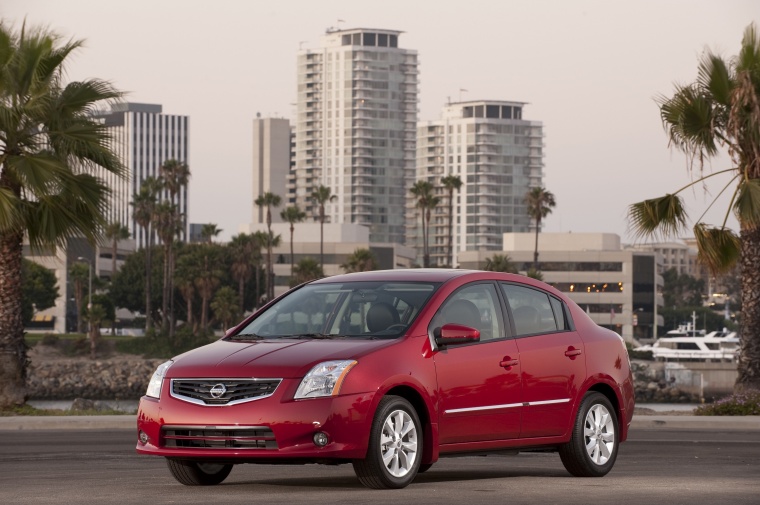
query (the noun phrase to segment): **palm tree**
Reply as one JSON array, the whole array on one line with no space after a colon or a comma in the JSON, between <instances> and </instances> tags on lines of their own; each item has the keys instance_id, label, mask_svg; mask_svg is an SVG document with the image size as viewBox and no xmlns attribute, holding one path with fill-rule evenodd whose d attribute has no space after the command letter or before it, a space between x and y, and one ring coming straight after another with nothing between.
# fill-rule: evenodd
<instances>
[{"instance_id":1,"label":"palm tree","mask_svg":"<svg viewBox=\"0 0 760 505\"><path fill-rule=\"evenodd\" d=\"M196 294L195 283L195 279L200 268L196 261L196 255L189 253L179 257L177 261L177 267L175 275L175 284L186 304L186 323L188 328L191 328L193 333L197 330L194 326L193 315L193 300Z\"/></svg>"},{"instance_id":2,"label":"palm tree","mask_svg":"<svg viewBox=\"0 0 760 505\"><path fill-rule=\"evenodd\" d=\"M216 246L204 245L200 253L202 257L201 269L196 274L195 285L201 298L201 321L200 325L203 332L208 331L208 311L210 302L216 289L220 284L223 273L218 266L221 262L219 256Z\"/></svg>"},{"instance_id":3,"label":"palm tree","mask_svg":"<svg viewBox=\"0 0 760 505\"><path fill-rule=\"evenodd\" d=\"M101 337L100 329L101 325L107 318L107 313L105 308L99 304L93 304L87 311L85 315L89 325L90 354L90 358L94 360L96 357L96 353L97 345Z\"/></svg>"},{"instance_id":4,"label":"palm tree","mask_svg":"<svg viewBox=\"0 0 760 505\"><path fill-rule=\"evenodd\" d=\"M202 225L201 232L201 238L203 243L209 244L213 244L213 237L217 237L221 233L222 229L218 228L217 224L213 223L207 223Z\"/></svg>"},{"instance_id":5,"label":"palm tree","mask_svg":"<svg viewBox=\"0 0 760 505\"><path fill-rule=\"evenodd\" d=\"M370 271L378 269L377 261L373 253L368 248L359 248L354 251L341 266L346 273Z\"/></svg>"},{"instance_id":6,"label":"palm tree","mask_svg":"<svg viewBox=\"0 0 760 505\"><path fill-rule=\"evenodd\" d=\"M311 195L312 200L318 205L318 210L319 212L318 217L320 224L320 269L324 272L324 256L323 252L324 238L324 224L326 216L325 213L325 204L333 201L337 199L337 195L331 195L331 189L321 184Z\"/></svg>"},{"instance_id":7,"label":"palm tree","mask_svg":"<svg viewBox=\"0 0 760 505\"><path fill-rule=\"evenodd\" d=\"M542 221L547 215L551 213L556 204L554 195L543 187L533 187L526 195L524 200L527 206L528 215L535 221L535 244L534 253L533 270L538 271L538 238Z\"/></svg>"},{"instance_id":8,"label":"palm tree","mask_svg":"<svg viewBox=\"0 0 760 505\"><path fill-rule=\"evenodd\" d=\"M460 177L456 175L449 175L442 178L441 183L448 193L448 253L451 260L450 265L454 266L453 230L453 219L454 215L453 211L454 203L453 199L454 191L458 191L462 188L463 183Z\"/></svg>"},{"instance_id":9,"label":"palm tree","mask_svg":"<svg viewBox=\"0 0 760 505\"><path fill-rule=\"evenodd\" d=\"M243 233L232 237L230 244L232 262L231 267L232 279L238 282L238 289L239 311L241 315L245 312L244 304L245 284L250 278L255 267L255 239L254 235Z\"/></svg>"},{"instance_id":10,"label":"palm tree","mask_svg":"<svg viewBox=\"0 0 760 505\"><path fill-rule=\"evenodd\" d=\"M674 235L686 229L687 215L679 193L696 184L704 184L708 178L721 174L728 174L732 177L717 195L733 186L732 202L720 227L703 222L704 214L696 221L693 230L697 243L699 259L715 273L728 271L738 260L741 268L742 289L741 351L739 355L736 390L760 389L760 300L756 294L760 281L760 37L754 24L750 24L745 30L739 55L727 61L707 50L701 58L696 82L685 85L676 85L673 97L662 96L658 100L662 122L669 136L670 145L686 153L691 171L697 170L699 178L674 193L632 204L629 210L629 217L632 228L639 236ZM735 166L703 175L704 162L719 153L721 148L726 148ZM739 236L725 225L732 209L741 227Z\"/></svg>"},{"instance_id":11,"label":"palm tree","mask_svg":"<svg viewBox=\"0 0 760 505\"><path fill-rule=\"evenodd\" d=\"M290 281L290 286L292 287L308 281L325 277L321 267L314 259L307 257L298 262L294 269L294 274Z\"/></svg>"},{"instance_id":12,"label":"palm tree","mask_svg":"<svg viewBox=\"0 0 760 505\"><path fill-rule=\"evenodd\" d=\"M254 253L255 285L255 294L256 298L254 302L254 310L258 308L259 306L261 291L261 281L260 277L261 271L261 260L262 262L261 248L268 244L270 235L263 231L258 231L253 233L254 241Z\"/></svg>"},{"instance_id":13,"label":"palm tree","mask_svg":"<svg viewBox=\"0 0 760 505\"><path fill-rule=\"evenodd\" d=\"M137 224L142 228L145 239L145 272L152 272L152 256L153 234L152 224L154 222L158 196L161 186L158 180L153 177L147 177L142 181L139 192L133 196L133 200L131 204L133 208L133 218ZM145 275L145 282L146 325L145 330L147 334L152 330L152 305L151 301L152 293L152 275Z\"/></svg>"},{"instance_id":14,"label":"palm tree","mask_svg":"<svg viewBox=\"0 0 760 505\"><path fill-rule=\"evenodd\" d=\"M118 241L125 240L130 237L129 229L125 226L118 222L112 222L105 228L104 235L106 239L110 241L111 245L112 264L111 279L116 272L117 266Z\"/></svg>"},{"instance_id":15,"label":"palm tree","mask_svg":"<svg viewBox=\"0 0 760 505\"><path fill-rule=\"evenodd\" d=\"M426 268L430 266L430 262L428 240L429 226L432 210L440 203L440 198L433 195L433 184L427 181L419 180L409 190L417 199L415 207L420 209L421 214L423 241L423 266Z\"/></svg>"},{"instance_id":16,"label":"palm tree","mask_svg":"<svg viewBox=\"0 0 760 505\"><path fill-rule=\"evenodd\" d=\"M190 170L186 164L175 159L169 159L164 162L160 168L160 175L164 189L169 193L170 202L173 204L174 212L172 227L175 234L181 237L184 233L186 229L183 216L180 210L179 200L175 198L182 190L187 188L190 176ZM168 289L165 287L165 295L168 291L168 308L169 334L172 338L174 334L175 319L174 316L174 287L175 255L173 246L174 236L172 236L168 247L168 259L165 269L169 276L165 278L168 282Z\"/></svg>"},{"instance_id":17,"label":"palm tree","mask_svg":"<svg viewBox=\"0 0 760 505\"><path fill-rule=\"evenodd\" d=\"M222 323L223 331L227 330L239 316L238 309L238 300L234 290L228 286L224 286L217 291L211 303L211 308L214 314L215 319Z\"/></svg>"},{"instance_id":18,"label":"palm tree","mask_svg":"<svg viewBox=\"0 0 760 505\"><path fill-rule=\"evenodd\" d=\"M511 258L507 255L494 254L496 255L486 259L484 270L489 271L511 273L518 273L518 270L512 262Z\"/></svg>"},{"instance_id":19,"label":"palm tree","mask_svg":"<svg viewBox=\"0 0 760 505\"><path fill-rule=\"evenodd\" d=\"M272 218L271 213L271 208L280 206L281 201L281 196L267 192L257 198L254 203L261 208L266 208L266 220L268 233L267 250L267 299L270 300L274 298L274 277L272 259L272 239L273 237L271 229Z\"/></svg>"},{"instance_id":20,"label":"palm tree","mask_svg":"<svg viewBox=\"0 0 760 505\"><path fill-rule=\"evenodd\" d=\"M282 210L280 215L282 219L290 224L290 248L291 276L293 275L294 261L294 250L293 246L294 228L294 224L297 222L302 222L306 217L305 212L301 211L298 205L293 205Z\"/></svg>"},{"instance_id":21,"label":"palm tree","mask_svg":"<svg viewBox=\"0 0 760 505\"><path fill-rule=\"evenodd\" d=\"M90 274L90 267L82 263L75 263L69 268L68 275L73 285L74 295L77 317L77 333L83 333L83 313L84 299L88 294Z\"/></svg>"},{"instance_id":22,"label":"palm tree","mask_svg":"<svg viewBox=\"0 0 760 505\"><path fill-rule=\"evenodd\" d=\"M26 393L27 352L25 347L21 295L22 245L25 235L35 250L47 247L64 246L70 237L83 236L95 243L102 228L108 208L108 188L97 175L101 170L122 176L124 171L119 159L110 149L107 127L92 117L91 112L106 102L119 99L121 94L107 82L97 79L65 83L66 65L70 55L83 44L79 41L62 42L59 36L46 30L23 27L20 33L14 33L5 22L0 27L0 301L0 408L24 404Z\"/></svg>"},{"instance_id":23,"label":"palm tree","mask_svg":"<svg viewBox=\"0 0 760 505\"><path fill-rule=\"evenodd\" d=\"M172 281L173 275L173 247L174 239L178 232L180 224L177 220L176 204L171 203L171 201L165 200L157 205L155 209L155 216L157 233L163 245L164 250L163 275L162 308L162 323L161 327L164 334L168 333L171 338L173 333L170 322L173 318L173 311L171 307L170 293L173 289Z\"/></svg>"}]
</instances>

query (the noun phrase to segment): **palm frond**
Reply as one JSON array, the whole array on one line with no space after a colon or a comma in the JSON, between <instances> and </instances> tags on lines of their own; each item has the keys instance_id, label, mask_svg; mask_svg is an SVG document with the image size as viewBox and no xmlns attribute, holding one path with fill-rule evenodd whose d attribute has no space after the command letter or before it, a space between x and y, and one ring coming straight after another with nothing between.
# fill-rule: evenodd
<instances>
[{"instance_id":1,"label":"palm frond","mask_svg":"<svg viewBox=\"0 0 760 505\"><path fill-rule=\"evenodd\" d=\"M738 219L743 226L756 227L760 226L760 180L756 179L747 179L742 182L739 187L739 192L734 205L734 210Z\"/></svg>"},{"instance_id":2,"label":"palm frond","mask_svg":"<svg viewBox=\"0 0 760 505\"><path fill-rule=\"evenodd\" d=\"M698 223L693 229L698 249L698 261L704 265L714 274L724 273L730 270L737 262L741 256L741 245L740 238L732 231L726 228L713 228L709 227L703 223Z\"/></svg>"},{"instance_id":3,"label":"palm frond","mask_svg":"<svg viewBox=\"0 0 760 505\"><path fill-rule=\"evenodd\" d=\"M0 187L0 234L23 228L23 219L19 212L20 200L9 188Z\"/></svg>"},{"instance_id":4,"label":"palm frond","mask_svg":"<svg viewBox=\"0 0 760 505\"><path fill-rule=\"evenodd\" d=\"M697 82L702 90L722 106L728 106L730 103L730 97L733 84L727 63L723 59L708 51L703 57L699 65Z\"/></svg>"},{"instance_id":5,"label":"palm frond","mask_svg":"<svg viewBox=\"0 0 760 505\"><path fill-rule=\"evenodd\" d=\"M657 99L660 106L662 122L669 136L670 144L674 146L689 156L690 160L698 159L701 166L706 156L714 156L718 151L715 133L715 123L717 119L713 114L713 107L711 99L700 93L695 86L677 86L676 92L672 98L661 97Z\"/></svg>"},{"instance_id":6,"label":"palm frond","mask_svg":"<svg viewBox=\"0 0 760 505\"><path fill-rule=\"evenodd\" d=\"M664 196L632 204L629 208L628 218L632 232L637 237L674 236L686 227L686 212L683 206L683 201L678 195L668 194Z\"/></svg>"}]
</instances>

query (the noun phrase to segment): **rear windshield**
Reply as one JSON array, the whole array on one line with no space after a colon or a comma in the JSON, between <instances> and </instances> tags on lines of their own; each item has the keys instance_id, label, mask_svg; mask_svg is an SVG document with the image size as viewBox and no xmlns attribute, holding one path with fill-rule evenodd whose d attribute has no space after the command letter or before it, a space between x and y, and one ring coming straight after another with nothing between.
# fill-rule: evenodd
<instances>
[{"instance_id":1,"label":"rear windshield","mask_svg":"<svg viewBox=\"0 0 760 505\"><path fill-rule=\"evenodd\" d=\"M232 340L263 338L394 338L402 335L440 284L420 282L351 282L310 284L297 290L278 301L236 334L226 338Z\"/></svg>"}]
</instances>

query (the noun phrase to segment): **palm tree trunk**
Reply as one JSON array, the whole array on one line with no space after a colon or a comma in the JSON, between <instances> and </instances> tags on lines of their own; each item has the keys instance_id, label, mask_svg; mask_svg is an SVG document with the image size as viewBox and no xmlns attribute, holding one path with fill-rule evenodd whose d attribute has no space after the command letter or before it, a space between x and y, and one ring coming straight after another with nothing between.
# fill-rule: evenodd
<instances>
[{"instance_id":1,"label":"palm tree trunk","mask_svg":"<svg viewBox=\"0 0 760 505\"><path fill-rule=\"evenodd\" d=\"M741 236L742 321L741 332L741 350L738 360L738 375L735 388L738 392L752 389L760 390L760 292L758 288L760 284L760 227L752 229L741 229Z\"/></svg>"},{"instance_id":2,"label":"palm tree trunk","mask_svg":"<svg viewBox=\"0 0 760 505\"><path fill-rule=\"evenodd\" d=\"M77 280L74 284L74 293L75 303L77 314L77 333L82 333L83 329L82 308L84 295L83 292L83 286L81 282Z\"/></svg>"},{"instance_id":3,"label":"palm tree trunk","mask_svg":"<svg viewBox=\"0 0 760 505\"><path fill-rule=\"evenodd\" d=\"M20 275L22 264L22 246L23 234L20 232L0 233L0 290L2 294L0 298L0 409L13 406L20 406L24 404L27 396L26 382L27 353L24 338L24 324L21 304L22 294L22 284Z\"/></svg>"},{"instance_id":4,"label":"palm tree trunk","mask_svg":"<svg viewBox=\"0 0 760 505\"><path fill-rule=\"evenodd\" d=\"M173 339L175 335L175 331L176 321L174 307L175 292L174 283L175 261L175 256L173 240L170 245L169 260L169 303L168 307L169 323L169 336Z\"/></svg>"},{"instance_id":5,"label":"palm tree trunk","mask_svg":"<svg viewBox=\"0 0 760 505\"><path fill-rule=\"evenodd\" d=\"M239 300L239 304L240 314L242 315L244 312L244 303L245 283L245 279L241 276L239 280L238 292Z\"/></svg>"},{"instance_id":6,"label":"palm tree trunk","mask_svg":"<svg viewBox=\"0 0 760 505\"><path fill-rule=\"evenodd\" d=\"M453 187L449 191L449 207L448 211L449 216L448 229L448 247L450 259L450 266L454 269L454 261L453 238Z\"/></svg>"},{"instance_id":7,"label":"palm tree trunk","mask_svg":"<svg viewBox=\"0 0 760 505\"><path fill-rule=\"evenodd\" d=\"M149 226L145 228L147 232L146 242L147 246L145 251L146 257L146 271L145 290L146 312L146 335L152 330L152 309L151 298L152 276L152 263L151 259L152 244L150 227Z\"/></svg>"},{"instance_id":8,"label":"palm tree trunk","mask_svg":"<svg viewBox=\"0 0 760 505\"><path fill-rule=\"evenodd\" d=\"M293 244L294 236L294 227L293 223L291 223L290 230L290 261L291 265L290 274L291 278L293 276L294 264L294 242Z\"/></svg>"},{"instance_id":9,"label":"palm tree trunk","mask_svg":"<svg viewBox=\"0 0 760 505\"><path fill-rule=\"evenodd\" d=\"M538 218L536 221L535 243L534 250L534 254L533 267L535 271L538 271L538 255L539 257L538 248L538 241L540 225L540 221Z\"/></svg>"},{"instance_id":10,"label":"palm tree trunk","mask_svg":"<svg viewBox=\"0 0 760 505\"><path fill-rule=\"evenodd\" d=\"M169 289L169 263L170 245L165 242L164 247L163 281L162 297L161 330L162 334L167 335L168 333L168 323L169 319L168 315Z\"/></svg>"},{"instance_id":11,"label":"palm tree trunk","mask_svg":"<svg viewBox=\"0 0 760 505\"><path fill-rule=\"evenodd\" d=\"M115 236L112 243L112 262L111 277L111 281L113 281L114 276L116 272L116 265L117 261L116 260L118 244L118 240Z\"/></svg>"},{"instance_id":12,"label":"palm tree trunk","mask_svg":"<svg viewBox=\"0 0 760 505\"><path fill-rule=\"evenodd\" d=\"M323 236L324 238L324 229L323 231L325 217L324 212L324 205L321 205L320 208L320 267L324 273L323 242L324 244Z\"/></svg>"},{"instance_id":13,"label":"palm tree trunk","mask_svg":"<svg viewBox=\"0 0 760 505\"><path fill-rule=\"evenodd\" d=\"M271 301L274 295L273 277L272 248L272 241L273 239L271 229L271 212L269 207L267 207L267 224L268 228L267 251L267 298L267 302Z\"/></svg>"},{"instance_id":14,"label":"palm tree trunk","mask_svg":"<svg viewBox=\"0 0 760 505\"><path fill-rule=\"evenodd\" d=\"M428 241L430 212L429 209L423 209L423 266L428 269L429 265L429 258Z\"/></svg>"}]
</instances>

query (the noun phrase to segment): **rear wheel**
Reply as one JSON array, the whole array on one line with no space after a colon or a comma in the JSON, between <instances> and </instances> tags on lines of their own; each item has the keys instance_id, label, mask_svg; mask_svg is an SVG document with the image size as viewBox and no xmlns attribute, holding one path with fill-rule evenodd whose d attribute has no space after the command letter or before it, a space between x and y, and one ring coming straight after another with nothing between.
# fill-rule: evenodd
<instances>
[{"instance_id":1,"label":"rear wheel","mask_svg":"<svg viewBox=\"0 0 760 505\"><path fill-rule=\"evenodd\" d=\"M371 429L368 450L366 459L353 461L355 472L361 483L367 487L377 489L400 488L406 487L415 477L420 467L423 444L422 431L418 415L410 403L401 397L387 396L380 401Z\"/></svg>"},{"instance_id":2,"label":"rear wheel","mask_svg":"<svg viewBox=\"0 0 760 505\"><path fill-rule=\"evenodd\" d=\"M231 471L233 466L232 464L204 463L185 460L171 459L167 459L167 465L173 477L179 482L185 485L192 486L201 486L216 485L224 481Z\"/></svg>"},{"instance_id":3,"label":"rear wheel","mask_svg":"<svg viewBox=\"0 0 760 505\"><path fill-rule=\"evenodd\" d=\"M600 477L605 475L612 469L618 452L619 438L618 420L614 409L608 399L600 393L594 392L588 392L582 401L574 424L570 441L559 448L559 453L564 466L572 475L580 477Z\"/></svg>"}]
</instances>

